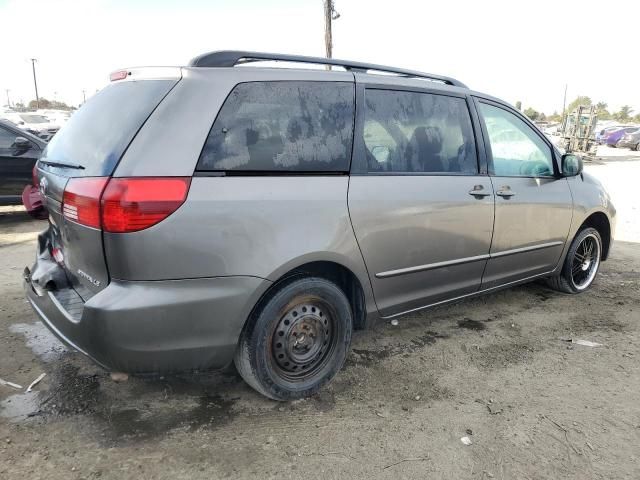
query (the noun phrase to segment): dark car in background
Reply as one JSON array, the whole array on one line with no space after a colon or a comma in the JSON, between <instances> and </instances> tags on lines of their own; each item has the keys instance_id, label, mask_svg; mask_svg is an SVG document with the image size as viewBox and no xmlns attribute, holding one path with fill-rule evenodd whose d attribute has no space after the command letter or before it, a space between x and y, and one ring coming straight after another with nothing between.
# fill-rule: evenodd
<instances>
[{"instance_id":1,"label":"dark car in background","mask_svg":"<svg viewBox=\"0 0 640 480\"><path fill-rule=\"evenodd\" d=\"M618 142L616 146L620 148L629 148L636 151L640 151L640 128L635 129L637 130L626 133Z\"/></svg>"},{"instance_id":2,"label":"dark car in background","mask_svg":"<svg viewBox=\"0 0 640 480\"><path fill-rule=\"evenodd\" d=\"M612 147L616 147L619 141L625 134L630 133L638 129L638 126L632 126L628 127L625 127L618 130L615 130L608 135L605 139L605 144Z\"/></svg>"},{"instance_id":3,"label":"dark car in background","mask_svg":"<svg viewBox=\"0 0 640 480\"><path fill-rule=\"evenodd\" d=\"M613 132L623 128L625 127L617 125L615 126L610 126L602 129L596 133L595 137L598 144L604 144L608 135Z\"/></svg>"},{"instance_id":4,"label":"dark car in background","mask_svg":"<svg viewBox=\"0 0 640 480\"><path fill-rule=\"evenodd\" d=\"M8 121L0 119L0 205L17 205L22 203L22 193L26 186L32 184L34 166L47 144L41 139L17 127Z\"/></svg>"},{"instance_id":5,"label":"dark car in background","mask_svg":"<svg viewBox=\"0 0 640 480\"><path fill-rule=\"evenodd\" d=\"M40 138L48 143L60 128L60 126L52 123L48 117L34 112L21 112L19 113L5 113L4 118L16 125L20 129Z\"/></svg>"}]
</instances>

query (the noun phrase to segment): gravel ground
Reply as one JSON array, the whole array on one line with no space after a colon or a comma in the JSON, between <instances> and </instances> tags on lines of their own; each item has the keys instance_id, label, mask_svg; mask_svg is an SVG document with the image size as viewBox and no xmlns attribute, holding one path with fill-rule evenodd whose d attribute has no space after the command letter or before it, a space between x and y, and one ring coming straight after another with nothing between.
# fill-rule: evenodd
<instances>
[{"instance_id":1,"label":"gravel ground","mask_svg":"<svg viewBox=\"0 0 640 480\"><path fill-rule=\"evenodd\" d=\"M78 354L66 350L36 320L22 293L19 274L33 260L35 236L44 224L31 220L18 208L0 208L0 378L26 386L43 372L48 375L29 393L0 385L0 479L134 478L138 479L261 478L440 478L607 479L640 478L640 328L640 202L631 183L640 178L640 157L601 149L602 158L586 166L607 184L619 210L618 240L591 292L577 296L560 295L539 284L528 285L402 318L398 327L383 323L371 331L357 333L347 365L330 387L311 399L284 404L267 401L244 384L232 370L202 377L133 378L119 384ZM566 341L573 338L599 342L602 346L588 347ZM463 445L461 438L467 436L472 445Z\"/></svg>"}]
</instances>

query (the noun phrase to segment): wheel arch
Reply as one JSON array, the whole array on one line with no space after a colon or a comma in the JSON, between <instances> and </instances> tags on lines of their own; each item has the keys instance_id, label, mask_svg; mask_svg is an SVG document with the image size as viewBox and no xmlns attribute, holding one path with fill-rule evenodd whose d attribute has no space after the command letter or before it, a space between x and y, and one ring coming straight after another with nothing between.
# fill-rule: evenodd
<instances>
[{"instance_id":1,"label":"wheel arch","mask_svg":"<svg viewBox=\"0 0 640 480\"><path fill-rule=\"evenodd\" d=\"M580 226L578 232L585 228L591 227L596 229L600 235L603 243L601 260L607 260L612 240L611 235L611 223L608 216L603 211L596 211L587 216Z\"/></svg>"},{"instance_id":2,"label":"wheel arch","mask_svg":"<svg viewBox=\"0 0 640 480\"><path fill-rule=\"evenodd\" d=\"M366 329L369 325L371 316L370 305L372 301L370 289L367 293L367 288L371 289L368 277L364 279L343 263L335 260L311 259L305 257L297 262L289 263L269 277L274 281L256 303L247 321L255 314L273 293L292 280L304 276L312 276L326 279L335 283L344 292L348 299L352 309L354 330Z\"/></svg>"}]
</instances>

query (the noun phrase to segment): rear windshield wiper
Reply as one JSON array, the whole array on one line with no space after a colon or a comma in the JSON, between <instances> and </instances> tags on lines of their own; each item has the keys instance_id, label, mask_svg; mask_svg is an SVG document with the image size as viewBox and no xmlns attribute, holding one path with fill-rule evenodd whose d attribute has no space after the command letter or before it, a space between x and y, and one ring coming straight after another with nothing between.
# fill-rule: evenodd
<instances>
[{"instance_id":1,"label":"rear windshield wiper","mask_svg":"<svg viewBox=\"0 0 640 480\"><path fill-rule=\"evenodd\" d=\"M77 169L85 169L85 167L81 165L75 163L65 162L61 162L45 160L40 160L39 163L46 165L58 167L70 168Z\"/></svg>"}]
</instances>

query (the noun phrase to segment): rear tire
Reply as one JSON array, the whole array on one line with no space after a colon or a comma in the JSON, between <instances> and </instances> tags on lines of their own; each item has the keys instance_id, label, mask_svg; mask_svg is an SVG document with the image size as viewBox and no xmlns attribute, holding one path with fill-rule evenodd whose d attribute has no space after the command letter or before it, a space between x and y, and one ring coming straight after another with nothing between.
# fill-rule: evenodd
<instances>
[{"instance_id":1,"label":"rear tire","mask_svg":"<svg viewBox=\"0 0 640 480\"><path fill-rule=\"evenodd\" d=\"M547 279L547 284L553 289L561 292L570 294L581 293L587 290L592 284L597 274L599 268L602 255L602 241L599 233L596 229L589 227L578 232L570 246L561 271L559 275Z\"/></svg>"},{"instance_id":2,"label":"rear tire","mask_svg":"<svg viewBox=\"0 0 640 480\"><path fill-rule=\"evenodd\" d=\"M282 286L261 303L250 319L241 336L234 360L239 373L252 388L271 399L282 401L294 400L312 395L334 378L343 365L351 342L352 326L352 316L350 304L344 293L337 285L323 278L308 277L296 279Z\"/></svg>"}]
</instances>

